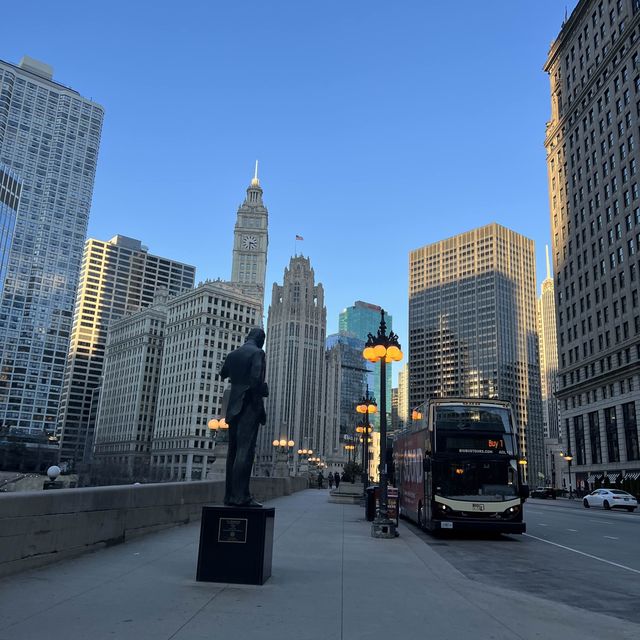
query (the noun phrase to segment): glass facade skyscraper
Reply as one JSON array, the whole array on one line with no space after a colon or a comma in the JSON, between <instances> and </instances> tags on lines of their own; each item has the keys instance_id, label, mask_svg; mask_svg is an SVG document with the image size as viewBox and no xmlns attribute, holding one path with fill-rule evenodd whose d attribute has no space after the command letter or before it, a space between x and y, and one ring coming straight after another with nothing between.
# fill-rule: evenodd
<instances>
[{"instance_id":1,"label":"glass facade skyscraper","mask_svg":"<svg viewBox=\"0 0 640 640\"><path fill-rule=\"evenodd\" d=\"M55 428L69 342L76 291L91 203L103 118L103 108L69 88L53 81L53 70L47 65L25 57L18 66L0 60L0 162L13 170L23 184L0 305L0 426L26 434L37 435Z\"/></svg>"},{"instance_id":2,"label":"glass facade skyscraper","mask_svg":"<svg viewBox=\"0 0 640 640\"><path fill-rule=\"evenodd\" d=\"M346 457L344 453L345 436L354 436L355 428L361 417L356 411L356 406L365 394L367 381L370 370L362 356L364 341L354 336L343 334L331 334L326 339L323 427L323 448L327 463L343 464Z\"/></svg>"},{"instance_id":3,"label":"glass facade skyscraper","mask_svg":"<svg viewBox=\"0 0 640 640\"><path fill-rule=\"evenodd\" d=\"M479 397L506 400L512 404L519 430L521 454L526 456L529 479L539 482L544 476L543 429L536 317L535 253L533 241L495 223L412 251L410 255L409 348L409 407L414 407L434 397Z\"/></svg>"},{"instance_id":4,"label":"glass facade skyscraper","mask_svg":"<svg viewBox=\"0 0 640 640\"><path fill-rule=\"evenodd\" d=\"M15 226L18 209L21 187L21 185L16 174L6 167L0 164L0 297L2 294L4 282L6 276L9 257Z\"/></svg>"},{"instance_id":5,"label":"glass facade skyscraper","mask_svg":"<svg viewBox=\"0 0 640 640\"><path fill-rule=\"evenodd\" d=\"M380 324L382 307L361 301L356 301L353 306L345 308L339 315L339 333L352 335L366 342L369 333L376 335ZM380 364L371 364L362 359L363 363L370 368L370 374L368 378L369 389L378 402L380 399L381 380L380 375ZM392 370L392 366L387 366L386 373L387 422L391 425ZM385 312L385 320L388 332L393 330L392 316ZM379 414L375 413L370 419L377 431L379 427Z\"/></svg>"}]
</instances>

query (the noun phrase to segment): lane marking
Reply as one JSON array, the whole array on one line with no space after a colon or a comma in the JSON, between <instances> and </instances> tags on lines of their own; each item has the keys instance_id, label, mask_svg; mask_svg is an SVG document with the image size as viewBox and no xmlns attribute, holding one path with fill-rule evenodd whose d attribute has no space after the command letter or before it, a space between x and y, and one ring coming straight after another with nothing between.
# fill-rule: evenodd
<instances>
[{"instance_id":1,"label":"lane marking","mask_svg":"<svg viewBox=\"0 0 640 640\"><path fill-rule=\"evenodd\" d=\"M547 524L543 523L539 523L538 522L539 526L543 526L544 527L548 526Z\"/></svg>"},{"instance_id":2,"label":"lane marking","mask_svg":"<svg viewBox=\"0 0 640 640\"><path fill-rule=\"evenodd\" d=\"M603 536L606 538L614 540L618 540L619 539L618 537L608 536Z\"/></svg>"},{"instance_id":3,"label":"lane marking","mask_svg":"<svg viewBox=\"0 0 640 640\"><path fill-rule=\"evenodd\" d=\"M523 535L554 546L579 554L610 565L630 571L637 574L640 574L640 570L635 569L622 564L616 563L582 551L563 545L526 533L523 534Z\"/></svg>"},{"instance_id":4,"label":"lane marking","mask_svg":"<svg viewBox=\"0 0 640 640\"><path fill-rule=\"evenodd\" d=\"M574 529L568 529L568 531L575 532L579 531L578 530Z\"/></svg>"}]
</instances>

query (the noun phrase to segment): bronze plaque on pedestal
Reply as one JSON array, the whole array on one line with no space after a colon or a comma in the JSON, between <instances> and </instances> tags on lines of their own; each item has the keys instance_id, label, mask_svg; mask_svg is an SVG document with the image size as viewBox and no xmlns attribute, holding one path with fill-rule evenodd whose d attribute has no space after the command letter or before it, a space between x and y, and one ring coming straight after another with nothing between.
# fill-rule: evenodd
<instances>
[{"instance_id":1,"label":"bronze plaque on pedestal","mask_svg":"<svg viewBox=\"0 0 640 640\"><path fill-rule=\"evenodd\" d=\"M220 518L219 523L218 542L235 543L245 544L247 540L247 524L248 520L245 518Z\"/></svg>"}]
</instances>

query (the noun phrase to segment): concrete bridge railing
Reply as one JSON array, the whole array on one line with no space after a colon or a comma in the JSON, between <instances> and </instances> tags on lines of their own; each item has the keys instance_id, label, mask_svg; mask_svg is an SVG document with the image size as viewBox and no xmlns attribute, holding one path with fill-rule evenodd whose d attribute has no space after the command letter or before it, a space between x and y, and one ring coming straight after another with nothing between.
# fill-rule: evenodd
<instances>
[{"instance_id":1,"label":"concrete bridge railing","mask_svg":"<svg viewBox=\"0 0 640 640\"><path fill-rule=\"evenodd\" d=\"M188 482L114 486L0 494L0 577L53 562L105 546L121 543L132 537L200 519L202 505L223 503L224 481ZM257 500L268 500L307 488L307 479L303 477L252 478L252 491Z\"/></svg>"}]
</instances>

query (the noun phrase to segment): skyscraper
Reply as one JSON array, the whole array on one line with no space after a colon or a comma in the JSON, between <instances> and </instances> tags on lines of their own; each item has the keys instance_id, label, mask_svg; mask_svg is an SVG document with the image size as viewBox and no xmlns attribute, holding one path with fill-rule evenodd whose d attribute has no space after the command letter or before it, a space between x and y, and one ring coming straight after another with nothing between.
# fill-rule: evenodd
<instances>
[{"instance_id":1,"label":"skyscraper","mask_svg":"<svg viewBox=\"0 0 640 640\"><path fill-rule=\"evenodd\" d=\"M328 336L326 342L323 406L323 444L321 448L328 464L342 465L346 460L344 446L345 442L344 435L353 436L360 417L355 408L365 395L367 378L370 372L366 361L361 357L365 342L353 336L339 333Z\"/></svg>"},{"instance_id":2,"label":"skyscraper","mask_svg":"<svg viewBox=\"0 0 640 640\"><path fill-rule=\"evenodd\" d=\"M109 323L126 314L135 312L151 304L158 288L166 289L169 295L175 295L193 287L195 279L195 267L151 254L141 241L117 234L107 242L90 238L86 242L77 295L59 414L58 427L62 461L76 462L89 461L93 445L93 433L95 425L95 413L92 409L102 373L106 340Z\"/></svg>"},{"instance_id":3,"label":"skyscraper","mask_svg":"<svg viewBox=\"0 0 640 640\"><path fill-rule=\"evenodd\" d=\"M405 362L398 374L398 417L401 429L402 428L407 425L410 411L409 406L409 368L407 363Z\"/></svg>"},{"instance_id":4,"label":"skyscraper","mask_svg":"<svg viewBox=\"0 0 640 640\"><path fill-rule=\"evenodd\" d=\"M14 232L18 209L21 188L21 184L16 174L6 167L0 164L0 298L2 294L4 282L6 276L9 257Z\"/></svg>"},{"instance_id":5,"label":"skyscraper","mask_svg":"<svg viewBox=\"0 0 640 640\"><path fill-rule=\"evenodd\" d=\"M511 402L520 433L520 450L527 460L529 478L538 482L544 474L543 429L536 327L535 262L533 241L495 223L415 250L410 253L409 300L409 406L414 407L433 397L482 397L497 398Z\"/></svg>"},{"instance_id":6,"label":"skyscraper","mask_svg":"<svg viewBox=\"0 0 640 640\"><path fill-rule=\"evenodd\" d=\"M53 81L53 69L47 65L25 57L18 66L0 60L0 162L13 171L22 183L19 207L0 304L0 425L27 434L37 435L55 429L73 315L75 296L90 208L103 118L103 108L69 88Z\"/></svg>"},{"instance_id":7,"label":"skyscraper","mask_svg":"<svg viewBox=\"0 0 640 640\"><path fill-rule=\"evenodd\" d=\"M551 82L551 118L545 129L552 231L559 363L557 400L560 406L563 435L573 459L573 486L585 491L597 482L611 483L640 477L640 452L637 414L640 397L640 319L638 250L640 243L640 191L638 180L640 114L638 104L640 54L638 50L639 6L635 0L610 1L582 0L565 23L550 49L545 66Z\"/></svg>"},{"instance_id":8,"label":"skyscraper","mask_svg":"<svg viewBox=\"0 0 640 640\"><path fill-rule=\"evenodd\" d=\"M392 433L400 429L400 425L398 407L398 399L399 395L397 386L392 388L391 403L391 423L390 427L389 432Z\"/></svg>"},{"instance_id":9,"label":"skyscraper","mask_svg":"<svg viewBox=\"0 0 640 640\"><path fill-rule=\"evenodd\" d=\"M353 306L345 308L339 315L339 332L355 336L365 343L369 333L376 335L380 324L381 316L381 306L361 301L356 301ZM369 363L363 360L371 372L368 380L370 391L378 401L381 396L380 391L381 387L380 366ZM386 369L386 396L388 400L387 423L391 424L392 371L390 366ZM392 316L385 312L385 320L388 332L393 329ZM377 413L370 418L374 428L379 429L379 414Z\"/></svg>"},{"instance_id":10,"label":"skyscraper","mask_svg":"<svg viewBox=\"0 0 640 640\"><path fill-rule=\"evenodd\" d=\"M208 281L193 289L168 300L158 397L151 451L151 475L157 479L168 480L200 480L206 478L208 466L214 461L213 442L207 425L210 419L222 417L222 400L225 384L217 374L228 352L243 344L251 328L257 326L260 319L260 304L236 285L220 281Z\"/></svg>"},{"instance_id":11,"label":"skyscraper","mask_svg":"<svg viewBox=\"0 0 640 640\"><path fill-rule=\"evenodd\" d=\"M258 164L256 160L255 173L250 185L247 189L247 195L243 203L238 209L234 235L233 256L231 282L238 284L248 294L259 300L264 309L264 299L268 242L268 211L263 203L262 196L263 192L258 177Z\"/></svg>"},{"instance_id":12,"label":"skyscraper","mask_svg":"<svg viewBox=\"0 0 640 640\"><path fill-rule=\"evenodd\" d=\"M537 316L541 377L541 387L544 433L545 438L559 439L559 429L557 402L554 396L557 386L558 363L554 285L550 270L548 247L546 255L547 275L541 286L541 295L537 303Z\"/></svg>"},{"instance_id":13,"label":"skyscraper","mask_svg":"<svg viewBox=\"0 0 640 640\"><path fill-rule=\"evenodd\" d=\"M93 478L99 482L115 483L134 480L145 481L150 478L150 453L158 396L165 328L167 317L168 289L157 288L153 304L137 312L114 320L109 324L104 361L103 375L96 421L92 473Z\"/></svg>"},{"instance_id":14,"label":"skyscraper","mask_svg":"<svg viewBox=\"0 0 640 640\"><path fill-rule=\"evenodd\" d=\"M256 472L262 474L270 473L273 465L274 453L272 443L275 438L293 439L296 448L301 447L310 448L322 455L324 443L322 435L322 398L326 325L326 308L324 304L324 292L322 284L315 284L315 276L309 259L302 256L291 257L289 265L285 270L282 286L274 283L268 317L266 336L267 370L266 379L269 386L269 396L266 403L267 423L260 431L256 459ZM298 458L294 455L293 470L298 469Z\"/></svg>"},{"instance_id":15,"label":"skyscraper","mask_svg":"<svg viewBox=\"0 0 640 640\"><path fill-rule=\"evenodd\" d=\"M537 301L537 319L541 381L541 388L545 453L545 470L546 484L556 487L562 486L561 476L562 466L559 456L566 448L559 426L558 404L555 395L557 388L558 362L554 284L550 268L548 247L546 247L546 257L547 277L542 283L540 296Z\"/></svg>"}]
</instances>

